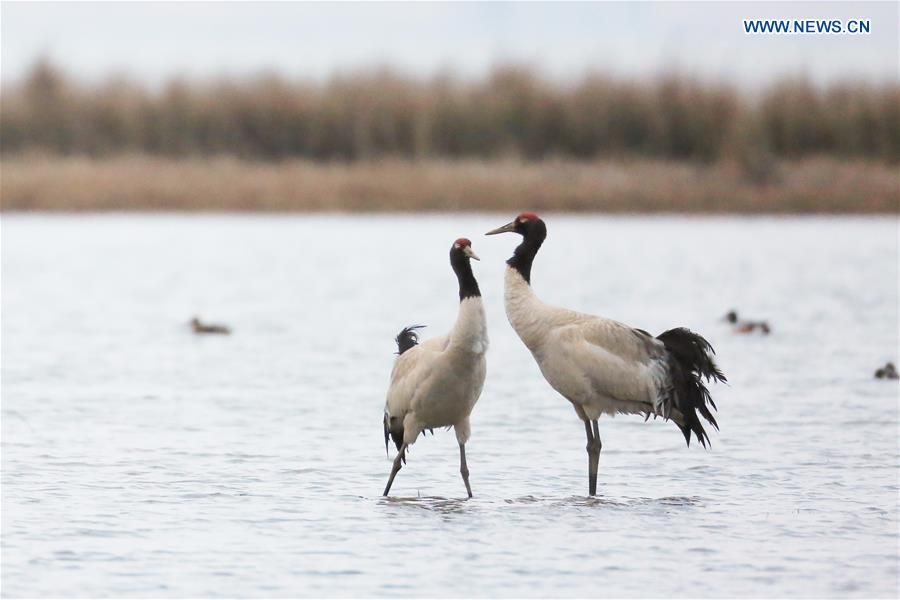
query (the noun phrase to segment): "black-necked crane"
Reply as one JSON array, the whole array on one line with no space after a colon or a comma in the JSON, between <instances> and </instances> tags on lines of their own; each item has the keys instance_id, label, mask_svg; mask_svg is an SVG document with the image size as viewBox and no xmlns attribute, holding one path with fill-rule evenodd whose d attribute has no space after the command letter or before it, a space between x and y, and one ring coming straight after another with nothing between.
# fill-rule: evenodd
<instances>
[{"instance_id":1,"label":"black-necked crane","mask_svg":"<svg viewBox=\"0 0 900 600\"><path fill-rule=\"evenodd\" d=\"M383 419L386 451L390 437L398 450L384 493L387 497L396 475L406 461L406 450L424 430L453 426L459 446L460 470L468 495L472 497L465 451L465 445L470 435L469 416L482 391L486 373L486 355L488 340L485 313L478 284L473 274L470 259L478 260L468 239L460 238L455 241L450 250L450 262L458 280L459 290L459 304L456 322L448 334L418 343L417 326L405 327L397 337L398 353L391 375Z\"/></svg>"},{"instance_id":2,"label":"black-necked crane","mask_svg":"<svg viewBox=\"0 0 900 600\"><path fill-rule=\"evenodd\" d=\"M705 448L709 439L697 415L719 428L710 410L716 408L704 383L711 380L727 381L712 359L714 350L704 338L685 328L670 329L655 338L648 333L607 318L577 312L544 304L534 293L531 286L532 263L547 234L546 224L535 213L522 213L510 223L491 231L487 235L511 232L519 233L523 239L508 262L505 277L505 310L511 325L533 356L547 382L573 405L578 416L584 422L587 438L589 493L595 495L601 444L598 419L601 415L636 414L671 419L681 430L689 446L692 433Z\"/></svg>"},{"instance_id":3,"label":"black-necked crane","mask_svg":"<svg viewBox=\"0 0 900 600\"><path fill-rule=\"evenodd\" d=\"M759 321L741 320L735 310L731 310L725 315L724 320L731 324L734 332L743 334L759 332L766 336L772 331L767 321Z\"/></svg>"}]
</instances>

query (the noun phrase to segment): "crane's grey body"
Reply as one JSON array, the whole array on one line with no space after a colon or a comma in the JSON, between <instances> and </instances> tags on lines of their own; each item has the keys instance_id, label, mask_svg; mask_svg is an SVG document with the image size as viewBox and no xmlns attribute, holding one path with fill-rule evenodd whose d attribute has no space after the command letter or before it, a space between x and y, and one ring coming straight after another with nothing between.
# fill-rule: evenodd
<instances>
[{"instance_id":1,"label":"crane's grey body","mask_svg":"<svg viewBox=\"0 0 900 600\"><path fill-rule=\"evenodd\" d=\"M486 353L488 346L487 328L483 303L479 296L460 301L457 321L449 334L430 339L409 349L398 357L393 368L385 406L385 413L390 420L398 419L402 422L403 444L412 445L423 430L448 426L454 427L458 442L465 445L470 435L469 416L481 393L486 375Z\"/></svg>"},{"instance_id":2,"label":"crane's grey body","mask_svg":"<svg viewBox=\"0 0 900 600\"><path fill-rule=\"evenodd\" d=\"M553 388L574 405L576 411L582 419L594 420L603 414L664 414L664 393L668 374L667 353L663 343L647 334L616 321L544 304L516 269L507 266L505 277L505 308L510 324L532 354L544 377Z\"/></svg>"}]
</instances>

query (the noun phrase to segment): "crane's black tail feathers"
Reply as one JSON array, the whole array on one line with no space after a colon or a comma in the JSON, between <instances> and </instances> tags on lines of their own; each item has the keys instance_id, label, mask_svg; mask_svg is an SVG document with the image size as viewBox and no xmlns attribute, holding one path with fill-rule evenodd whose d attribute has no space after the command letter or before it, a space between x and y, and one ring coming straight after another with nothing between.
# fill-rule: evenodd
<instances>
[{"instance_id":1,"label":"crane's black tail feathers","mask_svg":"<svg viewBox=\"0 0 900 600\"><path fill-rule=\"evenodd\" d=\"M391 417L385 412L383 419L384 435L386 454L388 453L389 447L389 440L393 441L397 450L399 451L403 443L404 431L402 420L396 417Z\"/></svg>"},{"instance_id":2,"label":"crane's black tail feathers","mask_svg":"<svg viewBox=\"0 0 900 600\"><path fill-rule=\"evenodd\" d=\"M396 337L395 339L398 349L397 355L401 355L405 352L418 344L418 335L416 331L418 329L424 328L424 325L412 325L402 329Z\"/></svg>"},{"instance_id":3,"label":"crane's black tail feathers","mask_svg":"<svg viewBox=\"0 0 900 600\"><path fill-rule=\"evenodd\" d=\"M386 454L388 451L389 440L392 439L398 451L399 451L402 445L404 433L402 420L396 417L391 417L385 412L383 419L383 426ZM398 349L397 354L401 355L418 344L418 335L416 330L426 327L423 325L411 325L402 329L395 338Z\"/></svg>"},{"instance_id":4,"label":"crane's black tail feathers","mask_svg":"<svg viewBox=\"0 0 900 600\"><path fill-rule=\"evenodd\" d=\"M683 423L676 423L682 432L689 447L692 432L705 449L710 441L698 417L698 413L718 430L718 425L709 408L717 409L704 382L714 381L727 382L726 377L712 359L716 352L706 339L686 328L676 328L664 332L656 337L664 344L670 355L669 370L671 381L671 400L683 417Z\"/></svg>"}]
</instances>

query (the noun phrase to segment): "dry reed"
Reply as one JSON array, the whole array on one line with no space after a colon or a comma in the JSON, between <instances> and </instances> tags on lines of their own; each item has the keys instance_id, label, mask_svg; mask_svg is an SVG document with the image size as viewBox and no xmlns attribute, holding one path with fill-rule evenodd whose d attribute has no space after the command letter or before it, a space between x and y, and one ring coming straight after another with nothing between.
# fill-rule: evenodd
<instances>
[{"instance_id":1,"label":"dry reed","mask_svg":"<svg viewBox=\"0 0 900 600\"><path fill-rule=\"evenodd\" d=\"M523 209L569 211L728 213L897 213L900 200L900 175L895 168L876 162L842 161L824 157L773 164L777 176L765 183L750 182L737 163L724 161L711 165L657 160L551 161L412 161L394 160L327 163L294 160L272 163L220 157L179 159L145 156L125 156L100 160L83 158L33 157L3 158L0 185L0 205L4 211L419 211L518 211Z\"/></svg>"},{"instance_id":2,"label":"dry reed","mask_svg":"<svg viewBox=\"0 0 900 600\"><path fill-rule=\"evenodd\" d=\"M499 68L482 80L467 81L448 76L410 78L385 70L336 77L320 83L287 80L276 75L212 82L172 80L160 90L149 90L120 77L101 84L80 84L46 61L38 62L26 79L0 89L0 150L6 155L32 151L99 156L132 153L178 156L233 155L248 159L369 160L377 158L516 158L531 160L565 157L583 160L640 156L649 158L709 162L735 156L752 177L765 179L770 157L795 159L826 154L842 158L879 160L895 164L900 160L900 86L895 82L877 84L841 83L821 88L799 78L777 82L750 95L729 85L674 75L637 81L593 74L569 84L551 82L528 69L512 66Z\"/></svg>"}]
</instances>

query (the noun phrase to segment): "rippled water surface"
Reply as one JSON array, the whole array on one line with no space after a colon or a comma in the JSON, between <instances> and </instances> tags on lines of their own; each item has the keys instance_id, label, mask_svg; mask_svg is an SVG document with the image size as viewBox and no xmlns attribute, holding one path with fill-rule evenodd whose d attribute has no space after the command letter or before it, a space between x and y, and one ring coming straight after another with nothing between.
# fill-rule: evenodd
<instances>
[{"instance_id":1,"label":"rippled water surface","mask_svg":"<svg viewBox=\"0 0 900 600\"><path fill-rule=\"evenodd\" d=\"M285 216L5 216L2 226L2 594L13 596L880 596L898 596L898 384L871 378L876 366L898 358L898 231L896 219L703 219L546 216L550 235L534 266L533 283L544 301L607 315L656 333L675 325L687 325L710 338L731 384L714 388L721 428L709 451L685 445L675 425L632 418L601 419L600 497L588 499L584 429L571 407L550 389L502 314L502 271L516 241L513 236L481 237L513 215L405 217ZM456 291L446 252L459 235L473 238L492 339L485 390L472 416L473 434L467 449L475 499L465 500L453 432L437 431L415 445L389 499L379 497L391 465L383 446L381 415L397 330L409 323L427 323L426 336L444 333L455 319ZM718 319L731 307L771 320L774 331L768 338L733 335ZM231 337L197 338L186 326L193 314L234 327Z\"/></svg>"}]
</instances>

